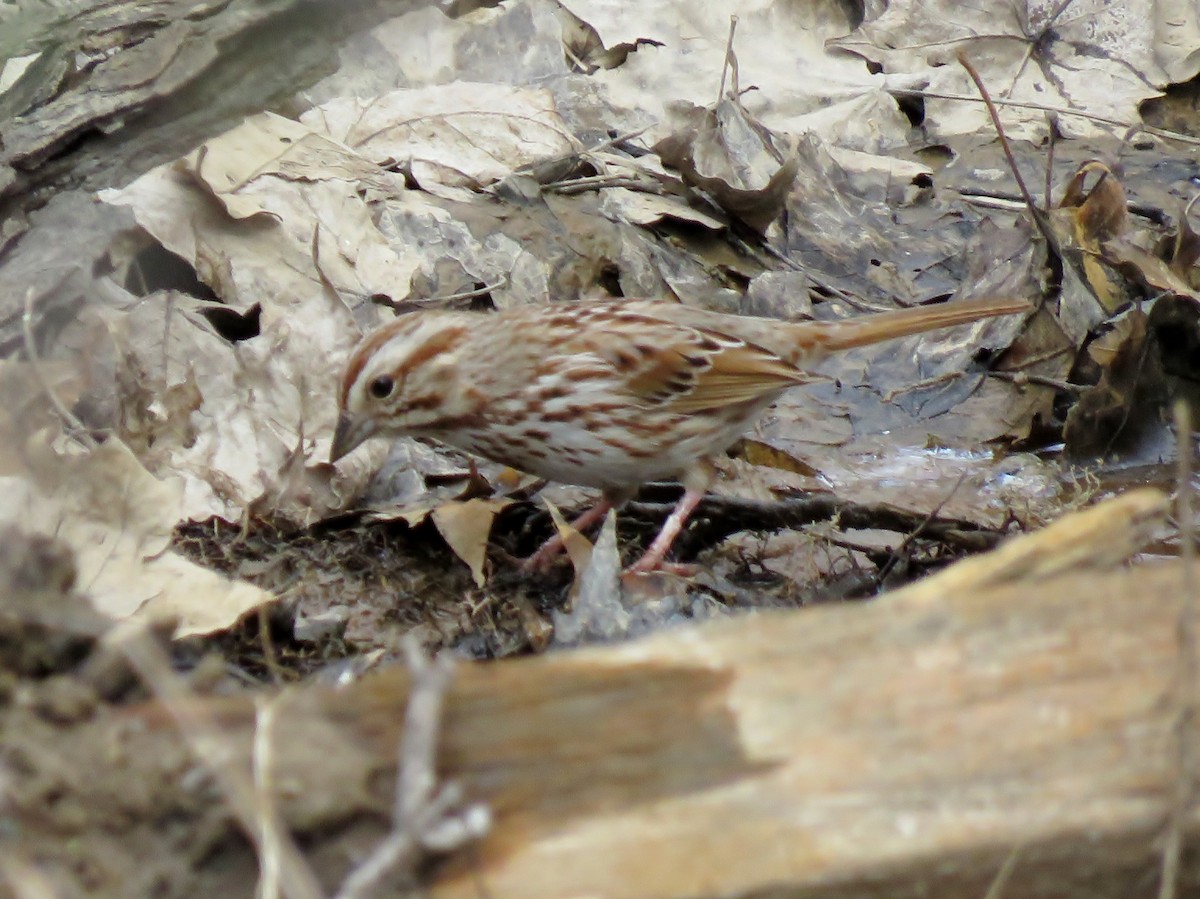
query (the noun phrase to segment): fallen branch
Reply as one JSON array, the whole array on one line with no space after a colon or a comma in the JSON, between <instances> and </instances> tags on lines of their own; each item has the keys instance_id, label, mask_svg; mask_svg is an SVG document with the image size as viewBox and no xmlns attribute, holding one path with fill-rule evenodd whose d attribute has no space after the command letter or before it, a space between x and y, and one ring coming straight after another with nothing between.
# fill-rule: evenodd
<instances>
[{"instance_id":1,"label":"fallen branch","mask_svg":"<svg viewBox=\"0 0 1200 899\"><path fill-rule=\"evenodd\" d=\"M434 868L428 894L445 899L550 899L585 895L655 899L749 895L982 897L1001 880L1004 895L1032 899L1142 896L1160 868L1162 824L1177 806L1179 707L1166 701L1178 677L1185 576L1181 562L1124 568L1124 559L1164 518L1166 499L1146 490L1100 505L876 602L759 614L664 632L627 644L482 665L460 665L446 698L437 773L492 809L495 824L477 848ZM379 772L392 772L413 675L399 666L342 689L293 689L273 747L274 782L298 785L277 800L285 824L302 842L321 882L338 883L350 862L392 828ZM163 709L153 704L91 723L81 753L121 736L124 754L87 760L100 783L129 772L171 784L159 771L175 733ZM250 699L203 701L247 766L255 715ZM184 892L203 894L241 849L229 839L199 859ZM78 818L109 829L122 819L124 798L105 794L103 809ZM1200 887L1195 868L1183 863L1176 875L1181 897ZM1200 822L1193 810L1180 818L1180 840L1196 837ZM68 829L57 831L62 845L89 846ZM78 870L79 859L66 850L59 870ZM22 832L33 838L42 819L31 814ZM116 890L92 883L91 896L119 895Z\"/></svg>"}]
</instances>

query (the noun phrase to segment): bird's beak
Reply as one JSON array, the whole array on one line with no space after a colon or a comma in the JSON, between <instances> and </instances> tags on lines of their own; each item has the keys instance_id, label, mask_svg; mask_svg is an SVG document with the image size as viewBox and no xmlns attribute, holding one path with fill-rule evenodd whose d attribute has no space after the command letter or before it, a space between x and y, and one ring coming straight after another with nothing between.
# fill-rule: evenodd
<instances>
[{"instance_id":1,"label":"bird's beak","mask_svg":"<svg viewBox=\"0 0 1200 899\"><path fill-rule=\"evenodd\" d=\"M357 418L344 411L339 416L335 430L330 452L330 463L335 462L349 453L374 434L376 429L374 423L368 418Z\"/></svg>"}]
</instances>

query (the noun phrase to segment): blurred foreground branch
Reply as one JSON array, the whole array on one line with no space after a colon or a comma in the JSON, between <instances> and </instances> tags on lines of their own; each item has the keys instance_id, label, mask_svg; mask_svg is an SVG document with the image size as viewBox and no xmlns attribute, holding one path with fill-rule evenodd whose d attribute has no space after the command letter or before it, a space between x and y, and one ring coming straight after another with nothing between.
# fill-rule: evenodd
<instances>
[{"instance_id":1,"label":"blurred foreground branch","mask_svg":"<svg viewBox=\"0 0 1200 899\"><path fill-rule=\"evenodd\" d=\"M1135 491L875 602L760 614L665 632L632 643L491 664L461 665L446 696L438 776L455 780L469 798L489 804L495 824L482 843L432 871L431 896L537 899L581 895L660 897L755 895L982 897L1003 868L1007 894L1029 898L1142 896L1157 876L1162 828L1177 794L1176 705L1166 700L1176 685L1185 579L1181 561L1124 568L1125 560L1163 519L1166 501L1154 491ZM342 689L297 690L276 724L275 775L281 819L303 842L320 881L335 884L389 827L390 787L412 674L399 666ZM123 754L91 761L94 779L163 778L177 738L165 711L153 704L91 721L87 746L122 733ZM256 712L250 699L200 699L248 765ZM196 860L187 889L204 892L248 849L228 840ZM110 828L124 798L108 796L105 807L72 819ZM1185 851L1178 877L1180 896L1200 887L1198 872ZM1196 837L1195 809L1182 816L1182 839Z\"/></svg>"}]
</instances>

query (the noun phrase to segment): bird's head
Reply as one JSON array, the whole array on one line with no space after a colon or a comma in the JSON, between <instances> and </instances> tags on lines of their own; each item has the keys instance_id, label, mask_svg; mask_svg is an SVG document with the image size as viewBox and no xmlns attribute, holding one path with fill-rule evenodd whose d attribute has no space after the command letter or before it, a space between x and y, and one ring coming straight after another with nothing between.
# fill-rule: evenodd
<instances>
[{"instance_id":1,"label":"bird's head","mask_svg":"<svg viewBox=\"0 0 1200 899\"><path fill-rule=\"evenodd\" d=\"M417 433L431 433L460 424L478 408L460 378L462 352L470 334L469 323L461 313L417 312L404 315L368 334L353 351L344 370L339 394L339 415L329 459L335 462L372 436L398 436Z\"/></svg>"}]
</instances>

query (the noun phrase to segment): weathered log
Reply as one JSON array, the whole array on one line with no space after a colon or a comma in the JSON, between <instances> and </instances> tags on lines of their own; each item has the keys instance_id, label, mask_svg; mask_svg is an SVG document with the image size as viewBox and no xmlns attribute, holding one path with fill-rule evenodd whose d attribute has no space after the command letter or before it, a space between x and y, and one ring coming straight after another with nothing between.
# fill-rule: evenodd
<instances>
[{"instance_id":1,"label":"weathered log","mask_svg":"<svg viewBox=\"0 0 1200 899\"><path fill-rule=\"evenodd\" d=\"M0 219L15 207L28 211L27 197L52 194L65 187L91 189L125 183L153 166L176 157L241 118L287 98L336 67L339 42L354 33L423 4L357 0L327 5L288 0L214 2L190 0L85 0L65 8L48 5L10 17L0 39L0 60L38 54L35 63L0 100Z\"/></svg>"},{"instance_id":2,"label":"weathered log","mask_svg":"<svg viewBox=\"0 0 1200 899\"><path fill-rule=\"evenodd\" d=\"M1160 842L1181 782L1179 739L1197 740L1194 684L1180 685L1179 616L1187 607L1183 561L1115 569L1163 512L1163 500L1147 490L1065 520L966 565L875 602L759 614L664 632L635 642L491 664L462 664L450 690L442 746L442 773L491 806L495 826L481 844L434 869L432 895L442 897L930 896L983 896L1005 861L1015 861L1005 895L1033 898L1149 896L1158 878ZM326 889L339 882L353 858L384 830L409 675L393 668L345 688L286 691L276 702L270 748L279 815L304 846ZM244 842L213 836L211 813L224 799L175 785L190 764L161 705L94 720L78 743L91 765L74 783L74 852L121 821L145 834L155 820L182 813L211 819L188 886L195 891L247 886L256 861ZM256 722L249 700L198 700L194 710L218 723L225 750L247 759ZM1200 888L1200 870L1186 868L1177 896ZM139 800L117 786L132 774L148 785ZM55 771L74 770L66 740ZM121 852L156 852L118 838ZM1194 837L1199 821L1190 814L1185 833ZM94 746L121 747L96 759ZM91 895L118 895L94 884Z\"/></svg>"}]
</instances>

